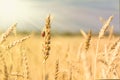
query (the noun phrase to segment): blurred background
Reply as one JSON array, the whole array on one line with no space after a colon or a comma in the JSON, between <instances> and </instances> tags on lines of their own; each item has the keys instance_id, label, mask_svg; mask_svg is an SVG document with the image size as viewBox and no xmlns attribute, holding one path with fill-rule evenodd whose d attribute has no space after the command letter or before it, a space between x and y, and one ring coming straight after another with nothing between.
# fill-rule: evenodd
<instances>
[{"instance_id":1,"label":"blurred background","mask_svg":"<svg viewBox=\"0 0 120 80\"><path fill-rule=\"evenodd\" d=\"M9 26L15 23L17 23L17 30L20 31L41 31L44 26L45 22L45 18L50 14L51 14L52 22L52 31L55 32L62 33L66 32L73 33L79 33L79 30L82 29L87 32L90 28L94 33L98 33L101 27L102 27L102 23L100 22L99 17L103 17L106 21L112 14L114 17L114 18L111 24L112 25L114 25L114 29L115 33L120 33L120 26L119 5L119 0L0 0L0 30L2 31L6 30Z\"/></svg>"}]
</instances>

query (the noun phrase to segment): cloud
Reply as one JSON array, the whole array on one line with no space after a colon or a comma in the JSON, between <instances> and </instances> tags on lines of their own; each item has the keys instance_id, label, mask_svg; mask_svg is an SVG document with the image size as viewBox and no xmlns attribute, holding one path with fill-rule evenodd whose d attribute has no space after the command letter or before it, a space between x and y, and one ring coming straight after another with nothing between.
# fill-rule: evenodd
<instances>
[{"instance_id":1,"label":"cloud","mask_svg":"<svg viewBox=\"0 0 120 80\"><path fill-rule=\"evenodd\" d=\"M18 27L22 29L24 26L24 29L28 29L28 27L32 30L38 30L44 26L45 20L45 19L50 12L52 16L54 16L52 24L52 28L59 31L69 31L74 32L79 31L80 27L81 28L87 31L89 29L91 29L95 31L95 32L99 30L101 27L102 26L99 20L100 15L101 16L105 18L106 20L110 15L114 15L115 17L112 23L117 28L115 28L118 33L119 29L119 21L118 23L119 10L117 6L119 5L118 2L118 0L114 1L116 0L63 0L65 1L57 0L23 0L24 6L27 6L26 14L25 15L21 17L17 20L19 24ZM9 23L9 24L11 23L6 21L5 23ZM2 20L0 17L0 21L2 22ZM2 26L1 23L0 25Z\"/></svg>"}]
</instances>

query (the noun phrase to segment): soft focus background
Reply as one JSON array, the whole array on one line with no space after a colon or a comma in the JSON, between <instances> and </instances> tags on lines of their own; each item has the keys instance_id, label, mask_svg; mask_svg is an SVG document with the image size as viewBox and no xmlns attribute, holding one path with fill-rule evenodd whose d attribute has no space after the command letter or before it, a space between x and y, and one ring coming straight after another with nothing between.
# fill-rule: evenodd
<instances>
[{"instance_id":1,"label":"soft focus background","mask_svg":"<svg viewBox=\"0 0 120 80\"><path fill-rule=\"evenodd\" d=\"M56 32L70 32L75 33L79 32L80 29L87 31L92 28L93 32L99 32L99 30L102 26L102 24L99 19L99 17L103 17L104 19L108 19L109 16L114 15L114 20L113 18L112 24L116 28L114 28L116 33L120 33L120 29L119 10L119 0L0 0L0 30L6 30L10 25L14 23L18 23L17 28L17 30L26 31L39 31L43 28L45 21L45 19L50 13L52 17L52 30Z\"/></svg>"},{"instance_id":2,"label":"soft focus background","mask_svg":"<svg viewBox=\"0 0 120 80\"><path fill-rule=\"evenodd\" d=\"M120 79L120 25L119 6L120 0L0 0L0 80L94 80L93 77L97 80L104 79ZM106 20L113 14L114 18L110 24L114 26L114 33L112 32L113 28L109 27L109 29L102 28L103 24L100 20L100 16ZM52 20L51 27L52 31L50 33L48 26L45 26L45 20L50 13L51 17L51 22ZM43 62L46 58L49 57L44 65ZM14 27L10 25L17 23ZM92 31L92 36L89 30L91 29ZM87 35L83 35L83 33L88 33ZM84 31L80 33L80 29ZM40 35L42 31L42 36ZM98 35L99 31L101 33ZM41 30L45 29L44 31ZM102 31L99 30L102 29Z\"/></svg>"}]
</instances>

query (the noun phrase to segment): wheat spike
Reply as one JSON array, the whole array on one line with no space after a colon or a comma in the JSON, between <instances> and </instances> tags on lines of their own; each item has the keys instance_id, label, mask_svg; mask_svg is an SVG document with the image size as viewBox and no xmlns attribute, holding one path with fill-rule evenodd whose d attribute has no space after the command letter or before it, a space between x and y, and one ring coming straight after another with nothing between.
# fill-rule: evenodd
<instances>
[{"instance_id":1,"label":"wheat spike","mask_svg":"<svg viewBox=\"0 0 120 80\"><path fill-rule=\"evenodd\" d=\"M120 40L115 47L115 49L113 53L112 52L112 57L109 64L111 64L116 57L116 54L117 56L120 50Z\"/></svg>"},{"instance_id":2,"label":"wheat spike","mask_svg":"<svg viewBox=\"0 0 120 80\"><path fill-rule=\"evenodd\" d=\"M7 46L6 49L10 49L16 45L23 42L24 41L29 38L31 37L29 36L25 36L27 37L23 37L22 39L14 41Z\"/></svg>"},{"instance_id":3,"label":"wheat spike","mask_svg":"<svg viewBox=\"0 0 120 80\"><path fill-rule=\"evenodd\" d=\"M91 30L90 30L87 36L85 44L85 50L87 51L89 49L91 37L92 33Z\"/></svg>"},{"instance_id":4,"label":"wheat spike","mask_svg":"<svg viewBox=\"0 0 120 80\"><path fill-rule=\"evenodd\" d=\"M13 32L16 38L17 34L16 27L17 25L18 24L14 25Z\"/></svg>"},{"instance_id":5,"label":"wheat spike","mask_svg":"<svg viewBox=\"0 0 120 80\"><path fill-rule=\"evenodd\" d=\"M10 26L6 32L2 34L2 37L0 39L0 44L2 44L6 39L9 35L14 29L14 27L18 24L13 24L15 25Z\"/></svg>"},{"instance_id":6,"label":"wheat spike","mask_svg":"<svg viewBox=\"0 0 120 80\"><path fill-rule=\"evenodd\" d=\"M114 16L110 16L109 18L105 23L101 29L99 33L97 44L95 56L94 65L94 77L93 75L94 79L95 80L96 78L96 72L97 68L96 70L97 66L96 68L97 58L99 50L100 39L103 37L105 32L109 26L111 21L112 21L113 17Z\"/></svg>"},{"instance_id":7,"label":"wheat spike","mask_svg":"<svg viewBox=\"0 0 120 80\"><path fill-rule=\"evenodd\" d=\"M51 27L50 14L46 20L46 21L45 27L42 33L41 34L44 39L44 43L42 45L42 51L44 60L43 61L43 80L47 79L46 78L46 60L47 60L49 56L51 46L50 48L50 46L51 32Z\"/></svg>"},{"instance_id":8,"label":"wheat spike","mask_svg":"<svg viewBox=\"0 0 120 80\"><path fill-rule=\"evenodd\" d=\"M42 35L44 39L43 50L42 49L44 56L44 60L45 62L48 58L50 51L50 44L51 34L50 30L51 26L50 21L50 14L46 20L45 30L42 32Z\"/></svg>"},{"instance_id":9,"label":"wheat spike","mask_svg":"<svg viewBox=\"0 0 120 80\"><path fill-rule=\"evenodd\" d=\"M81 29L80 31L84 38L87 38L87 34Z\"/></svg>"},{"instance_id":10,"label":"wheat spike","mask_svg":"<svg viewBox=\"0 0 120 80\"><path fill-rule=\"evenodd\" d=\"M111 50L115 49L116 46L120 40L120 38L118 39L113 43L115 44L112 44L109 48L109 50Z\"/></svg>"},{"instance_id":11,"label":"wheat spike","mask_svg":"<svg viewBox=\"0 0 120 80\"><path fill-rule=\"evenodd\" d=\"M112 56L109 62L108 63L109 67L108 65L107 74L108 76L111 69L112 69L112 65L114 61L117 57L118 53L119 55L120 47L120 40L115 47L114 52L113 50Z\"/></svg>"},{"instance_id":12,"label":"wheat spike","mask_svg":"<svg viewBox=\"0 0 120 80\"><path fill-rule=\"evenodd\" d=\"M8 80L8 73L6 64L5 59L3 53L0 53L0 60L4 63L2 64L4 68L3 72L4 76L4 80Z\"/></svg>"},{"instance_id":13,"label":"wheat spike","mask_svg":"<svg viewBox=\"0 0 120 80\"><path fill-rule=\"evenodd\" d=\"M99 33L99 38L102 38L105 32L110 24L111 20L112 22L113 16L110 16L109 18L103 26Z\"/></svg>"},{"instance_id":14,"label":"wheat spike","mask_svg":"<svg viewBox=\"0 0 120 80\"><path fill-rule=\"evenodd\" d=\"M59 60L56 61L55 73L55 80L58 80L58 76L59 70Z\"/></svg>"},{"instance_id":15,"label":"wheat spike","mask_svg":"<svg viewBox=\"0 0 120 80\"><path fill-rule=\"evenodd\" d=\"M24 79L29 80L30 79L29 75L29 71L28 62L27 56L25 52L23 47L21 48L22 50L21 54L22 58L23 63L22 61L24 69L23 72L24 70L24 76L23 74L24 78Z\"/></svg>"},{"instance_id":16,"label":"wheat spike","mask_svg":"<svg viewBox=\"0 0 120 80\"><path fill-rule=\"evenodd\" d=\"M89 48L91 37L91 32L90 30L87 36L87 38L85 44L85 49L81 54L81 58L83 66L84 72L85 80L89 80L87 79L92 80L91 74L90 71L87 60L87 55L86 57L87 53L87 52Z\"/></svg>"},{"instance_id":17,"label":"wheat spike","mask_svg":"<svg viewBox=\"0 0 120 80\"><path fill-rule=\"evenodd\" d=\"M112 38L114 26L112 26L108 25L109 31L109 40ZM100 21L102 22L103 26L106 22L101 16L100 19Z\"/></svg>"}]
</instances>

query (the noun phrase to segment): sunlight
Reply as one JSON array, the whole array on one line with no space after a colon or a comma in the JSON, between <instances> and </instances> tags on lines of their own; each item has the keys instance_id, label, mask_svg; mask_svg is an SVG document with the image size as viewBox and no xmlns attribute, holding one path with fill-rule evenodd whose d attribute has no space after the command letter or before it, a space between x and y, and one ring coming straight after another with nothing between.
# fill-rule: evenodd
<instances>
[{"instance_id":1,"label":"sunlight","mask_svg":"<svg viewBox=\"0 0 120 80\"><path fill-rule=\"evenodd\" d=\"M0 11L1 13L0 14L4 16L10 15L8 16L16 15L17 14L17 10L19 3L17 0L0 0Z\"/></svg>"},{"instance_id":2,"label":"sunlight","mask_svg":"<svg viewBox=\"0 0 120 80\"><path fill-rule=\"evenodd\" d=\"M6 21L10 20L8 21L13 20L14 20L14 21L18 19L20 18L18 17L22 17L25 16L27 11L29 10L27 9L26 8L27 5L24 5L23 1L21 0L0 0L0 18L1 18Z\"/></svg>"},{"instance_id":3,"label":"sunlight","mask_svg":"<svg viewBox=\"0 0 120 80\"><path fill-rule=\"evenodd\" d=\"M11 13L15 11L16 9L16 7L18 3L14 0L0 0L0 7L3 12L7 13Z\"/></svg>"}]
</instances>

